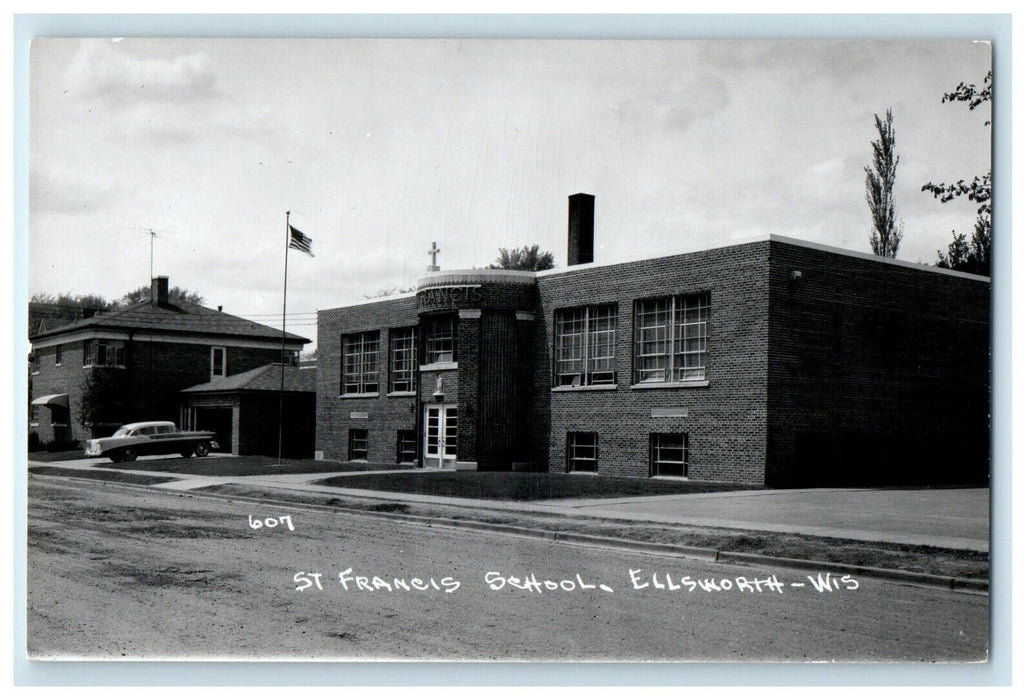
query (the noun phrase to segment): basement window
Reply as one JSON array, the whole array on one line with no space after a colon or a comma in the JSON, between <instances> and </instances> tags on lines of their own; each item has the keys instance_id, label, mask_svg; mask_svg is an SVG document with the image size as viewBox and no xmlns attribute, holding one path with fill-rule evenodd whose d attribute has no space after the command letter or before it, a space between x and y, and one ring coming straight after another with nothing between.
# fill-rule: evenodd
<instances>
[{"instance_id":1,"label":"basement window","mask_svg":"<svg viewBox=\"0 0 1033 700\"><path fill-rule=\"evenodd\" d=\"M349 429L348 458L351 462L359 460L364 461L368 458L368 429Z\"/></svg>"},{"instance_id":2,"label":"basement window","mask_svg":"<svg viewBox=\"0 0 1033 700\"><path fill-rule=\"evenodd\" d=\"M688 466L688 435L683 433L652 433L650 437L650 476L669 477L686 477Z\"/></svg>"},{"instance_id":3,"label":"basement window","mask_svg":"<svg viewBox=\"0 0 1033 700\"><path fill-rule=\"evenodd\" d=\"M406 430L399 430L397 433L397 460L399 464L411 464L415 462L417 458L417 452L416 431L410 429Z\"/></svg>"},{"instance_id":4,"label":"basement window","mask_svg":"<svg viewBox=\"0 0 1033 700\"><path fill-rule=\"evenodd\" d=\"M567 432L567 462L566 466L568 472L588 472L593 473L598 471L598 432Z\"/></svg>"}]
</instances>

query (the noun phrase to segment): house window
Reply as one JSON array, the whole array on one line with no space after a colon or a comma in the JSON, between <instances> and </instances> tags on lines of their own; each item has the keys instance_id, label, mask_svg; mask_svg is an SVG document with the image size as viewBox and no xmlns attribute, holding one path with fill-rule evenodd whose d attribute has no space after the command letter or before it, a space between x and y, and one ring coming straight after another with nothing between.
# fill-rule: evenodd
<instances>
[{"instance_id":1,"label":"house window","mask_svg":"<svg viewBox=\"0 0 1033 700\"><path fill-rule=\"evenodd\" d=\"M650 476L664 476L683 477L687 476L688 458L688 435L681 433L655 433L650 435L650 458Z\"/></svg>"},{"instance_id":2,"label":"house window","mask_svg":"<svg viewBox=\"0 0 1033 700\"><path fill-rule=\"evenodd\" d=\"M398 463L414 463L417 458L416 430L399 430L397 433L397 459Z\"/></svg>"},{"instance_id":3,"label":"house window","mask_svg":"<svg viewBox=\"0 0 1033 700\"><path fill-rule=\"evenodd\" d=\"M39 357L38 353L35 352L29 355L30 369L31 374L35 375L40 373L40 366Z\"/></svg>"},{"instance_id":4,"label":"house window","mask_svg":"<svg viewBox=\"0 0 1033 700\"><path fill-rule=\"evenodd\" d=\"M598 434L594 432L567 432L567 460L566 467L568 472L596 472L598 467L597 463L598 449Z\"/></svg>"},{"instance_id":5,"label":"house window","mask_svg":"<svg viewBox=\"0 0 1033 700\"><path fill-rule=\"evenodd\" d=\"M607 305L556 311L555 370L555 386L570 386L616 384L616 367L615 360L617 317L617 305Z\"/></svg>"},{"instance_id":6,"label":"house window","mask_svg":"<svg viewBox=\"0 0 1033 700\"><path fill-rule=\"evenodd\" d=\"M125 367L125 342L120 340L98 339L84 341L84 366L117 367Z\"/></svg>"},{"instance_id":7,"label":"house window","mask_svg":"<svg viewBox=\"0 0 1033 700\"><path fill-rule=\"evenodd\" d=\"M348 459L353 461L356 460L367 460L368 454L368 429L349 429L348 455Z\"/></svg>"},{"instance_id":8,"label":"house window","mask_svg":"<svg viewBox=\"0 0 1033 700\"><path fill-rule=\"evenodd\" d=\"M379 363L380 331L371 331L342 336L342 379L341 394L356 394L377 393L379 389Z\"/></svg>"},{"instance_id":9,"label":"house window","mask_svg":"<svg viewBox=\"0 0 1033 700\"><path fill-rule=\"evenodd\" d=\"M226 377L226 348L222 347L211 347L211 377Z\"/></svg>"},{"instance_id":10,"label":"house window","mask_svg":"<svg viewBox=\"0 0 1033 700\"><path fill-rule=\"evenodd\" d=\"M425 349L425 360L427 364L455 362L455 316L439 316L429 318L426 326Z\"/></svg>"},{"instance_id":11,"label":"house window","mask_svg":"<svg viewBox=\"0 0 1033 700\"><path fill-rule=\"evenodd\" d=\"M635 383L666 382L679 382L705 379L708 325L709 319L709 293L702 293L636 302L635 327Z\"/></svg>"},{"instance_id":12,"label":"house window","mask_svg":"<svg viewBox=\"0 0 1033 700\"><path fill-rule=\"evenodd\" d=\"M58 344L55 348L55 366L62 366L62 345Z\"/></svg>"},{"instance_id":13,"label":"house window","mask_svg":"<svg viewBox=\"0 0 1033 700\"><path fill-rule=\"evenodd\" d=\"M33 403L30 407L30 427L38 427L40 420L40 406Z\"/></svg>"},{"instance_id":14,"label":"house window","mask_svg":"<svg viewBox=\"0 0 1033 700\"><path fill-rule=\"evenodd\" d=\"M415 392L416 360L416 327L391 331L391 392Z\"/></svg>"}]
</instances>

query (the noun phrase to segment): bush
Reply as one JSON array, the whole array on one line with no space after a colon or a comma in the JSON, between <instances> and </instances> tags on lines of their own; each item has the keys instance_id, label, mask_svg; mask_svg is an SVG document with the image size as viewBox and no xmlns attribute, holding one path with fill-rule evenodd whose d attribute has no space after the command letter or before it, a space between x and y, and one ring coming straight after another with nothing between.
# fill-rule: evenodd
<instances>
[{"instance_id":1,"label":"bush","mask_svg":"<svg viewBox=\"0 0 1033 700\"><path fill-rule=\"evenodd\" d=\"M81 449L79 441L74 439L65 439L63 440L55 440L46 444L45 449L49 452L60 452Z\"/></svg>"}]
</instances>

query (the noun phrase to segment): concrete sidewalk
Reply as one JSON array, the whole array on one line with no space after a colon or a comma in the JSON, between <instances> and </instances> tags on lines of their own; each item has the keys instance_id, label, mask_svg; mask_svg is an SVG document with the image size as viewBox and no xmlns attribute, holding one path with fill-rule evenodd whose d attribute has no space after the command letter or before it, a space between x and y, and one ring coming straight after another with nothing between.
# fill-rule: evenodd
<instances>
[{"instance_id":1,"label":"concrete sidewalk","mask_svg":"<svg viewBox=\"0 0 1033 700\"><path fill-rule=\"evenodd\" d=\"M989 551L989 492L988 488L938 489L829 489L746 491L638 497L621 499L572 499L526 502L467 499L324 486L311 483L325 478L369 474L373 472L344 472L254 476L202 477L147 470L144 459L137 469L106 469L111 471L166 476L176 480L150 487L181 492L225 483L293 490L342 497L350 496L400 503L446 505L452 507L623 520L644 523L673 524L801 534L864 541L920 545L984 552ZM105 469L106 460L81 460L41 463L30 462L30 466Z\"/></svg>"}]
</instances>

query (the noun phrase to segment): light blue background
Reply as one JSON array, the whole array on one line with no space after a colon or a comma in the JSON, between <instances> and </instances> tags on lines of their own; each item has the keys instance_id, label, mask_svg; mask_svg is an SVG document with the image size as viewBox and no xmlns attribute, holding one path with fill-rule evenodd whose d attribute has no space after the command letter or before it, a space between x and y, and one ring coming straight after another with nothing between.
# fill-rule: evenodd
<instances>
[{"instance_id":1,"label":"light blue background","mask_svg":"<svg viewBox=\"0 0 1033 700\"><path fill-rule=\"evenodd\" d=\"M966 665L639 664L393 663L389 666L374 663L28 662L25 657L25 577L26 469L24 447L26 379L23 363L13 362L15 529L14 555L14 685L206 685L210 686L259 685L652 685L1006 685L1011 683L1012 651L1011 531L1012 517L1011 418L1012 216L1012 23L1010 15L551 15L355 15L17 15L14 19L14 334L14 359L27 356L28 106L28 47L32 37L157 37L161 36L246 37L632 38L655 39L724 38L986 39L994 43L994 74L993 467L992 484L991 659L988 664Z\"/></svg>"}]
</instances>

